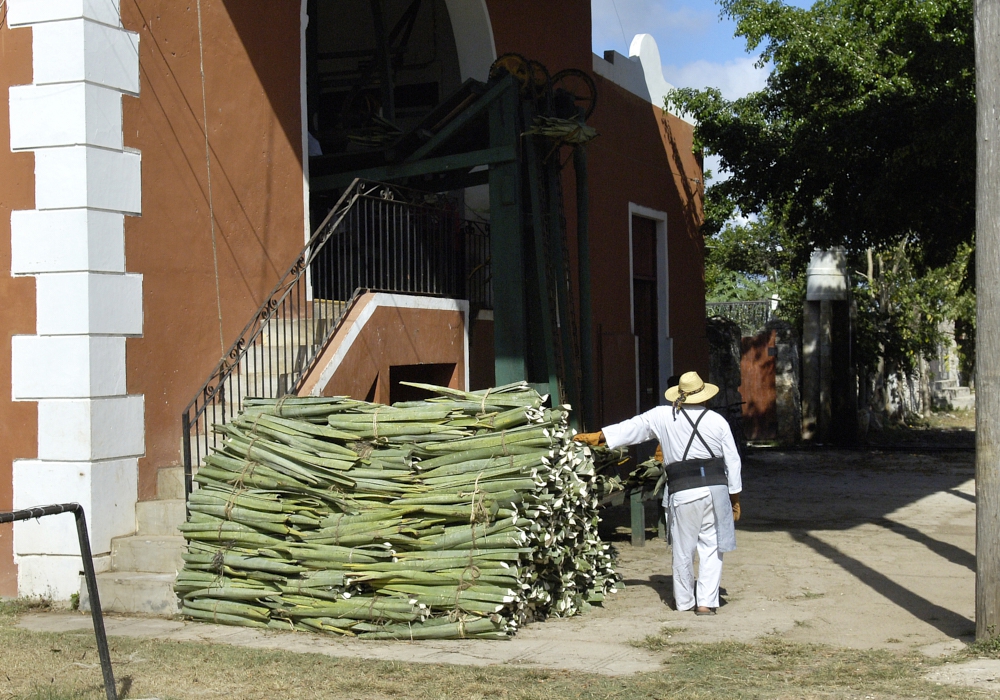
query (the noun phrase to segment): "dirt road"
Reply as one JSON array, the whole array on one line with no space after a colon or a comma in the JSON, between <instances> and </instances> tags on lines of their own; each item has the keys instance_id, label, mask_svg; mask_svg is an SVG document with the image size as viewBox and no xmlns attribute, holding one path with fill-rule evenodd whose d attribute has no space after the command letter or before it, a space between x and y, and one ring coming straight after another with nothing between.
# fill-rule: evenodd
<instances>
[{"instance_id":1,"label":"dirt road","mask_svg":"<svg viewBox=\"0 0 1000 700\"><path fill-rule=\"evenodd\" d=\"M655 633L658 625L685 629L672 633L679 641L747 640L770 632L791 640L860 648L958 647L974 633L974 458L972 452L918 454L847 452L755 452L744 468L743 518L737 530L738 550L726 555L723 582L725 604L714 618L672 611L668 548L659 540L651 540L641 549L619 544L626 589L603 610L571 621L586 635L597 633L620 640Z\"/></svg>"},{"instance_id":2,"label":"dirt road","mask_svg":"<svg viewBox=\"0 0 1000 700\"><path fill-rule=\"evenodd\" d=\"M738 550L726 555L723 583L725 603L715 618L672 611L669 554L664 542L652 538L643 549L628 545L628 531L615 523L628 523L626 509L608 512L607 529L616 540L626 587L601 607L578 617L529 625L507 644L472 640L413 643L364 643L312 635L266 632L175 621L118 618L109 620L109 635L217 642L245 646L307 651L337 656L480 665L514 663L617 675L658 669L669 649L653 652L633 645L651 635L679 642L749 640L771 634L793 641L859 648L919 649L938 656L961 648L974 630L974 519L973 452L965 451L922 454L854 452L757 451L744 467L744 517L737 530ZM33 630L62 631L89 627L87 617L64 615L26 615L20 625Z\"/></svg>"}]
</instances>

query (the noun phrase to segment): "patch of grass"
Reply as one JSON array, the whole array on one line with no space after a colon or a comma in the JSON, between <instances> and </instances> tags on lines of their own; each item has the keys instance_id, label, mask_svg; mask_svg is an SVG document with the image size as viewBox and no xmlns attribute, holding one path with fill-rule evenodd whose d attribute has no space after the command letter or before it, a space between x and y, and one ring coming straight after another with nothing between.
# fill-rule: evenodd
<instances>
[{"instance_id":1,"label":"patch of grass","mask_svg":"<svg viewBox=\"0 0 1000 700\"><path fill-rule=\"evenodd\" d=\"M885 643L902 643L902 640L895 638L891 637L887 639L886 638Z\"/></svg>"},{"instance_id":2,"label":"patch of grass","mask_svg":"<svg viewBox=\"0 0 1000 700\"><path fill-rule=\"evenodd\" d=\"M801 593L796 595L790 595L786 596L786 600L810 600L820 598L825 596L825 593L814 592L803 588Z\"/></svg>"},{"instance_id":3,"label":"patch of grass","mask_svg":"<svg viewBox=\"0 0 1000 700\"><path fill-rule=\"evenodd\" d=\"M1000 634L991 638L977 641L967 646L964 652L966 655L980 657L1000 658Z\"/></svg>"},{"instance_id":4,"label":"patch of grass","mask_svg":"<svg viewBox=\"0 0 1000 700\"><path fill-rule=\"evenodd\" d=\"M502 665L478 667L337 658L317 653L298 653L212 644L119 637L109 638L116 679L132 678L129 697L210 698L219 697L243 700L269 700L294 696L298 700L387 700L394 697L409 700L554 700L565 698L631 700L762 700L776 698L855 698L872 695L878 698L968 698L968 689L934 685L921 677L935 663L911 652L863 651L791 643L770 635L753 642L673 643L660 671L615 677L583 672ZM17 627L12 617L0 619L0 696L5 700L102 700L101 676L93 635L77 633L52 634L29 632Z\"/></svg>"},{"instance_id":5,"label":"patch of grass","mask_svg":"<svg viewBox=\"0 0 1000 700\"><path fill-rule=\"evenodd\" d=\"M0 617L14 617L27 612L44 612L52 609L52 604L51 600L40 596L35 597L0 598Z\"/></svg>"},{"instance_id":6,"label":"patch of grass","mask_svg":"<svg viewBox=\"0 0 1000 700\"><path fill-rule=\"evenodd\" d=\"M674 643L673 638L676 635L687 631L687 627L664 627L658 634L648 635L642 639L632 640L628 642L630 646L655 652L663 650Z\"/></svg>"},{"instance_id":7,"label":"patch of grass","mask_svg":"<svg viewBox=\"0 0 1000 700\"><path fill-rule=\"evenodd\" d=\"M794 620L794 626L799 627L807 628L812 626L811 622L807 620Z\"/></svg>"},{"instance_id":8,"label":"patch of grass","mask_svg":"<svg viewBox=\"0 0 1000 700\"><path fill-rule=\"evenodd\" d=\"M50 685L38 685L27 694L18 697L18 700L78 700L89 697L84 691L76 691L60 686Z\"/></svg>"}]
</instances>

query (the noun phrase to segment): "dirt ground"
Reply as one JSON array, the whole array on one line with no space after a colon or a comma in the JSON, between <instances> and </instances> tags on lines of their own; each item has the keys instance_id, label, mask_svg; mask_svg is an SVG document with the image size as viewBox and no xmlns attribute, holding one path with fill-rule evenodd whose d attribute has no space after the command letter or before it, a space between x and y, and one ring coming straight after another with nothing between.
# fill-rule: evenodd
<instances>
[{"instance_id":1,"label":"dirt ground","mask_svg":"<svg viewBox=\"0 0 1000 700\"><path fill-rule=\"evenodd\" d=\"M743 516L737 528L738 550L726 555L723 575L724 603L716 617L700 617L672 610L669 550L661 540L651 539L642 549L619 543L626 590L600 611L573 621L581 627L614 638L654 633L658 624L682 629L672 634L680 641L750 640L764 634L776 634L790 641L820 643L853 648L922 649L931 654L958 648L974 634L975 527L973 451L919 453L893 452L803 451L789 452L757 450L744 466Z\"/></svg>"},{"instance_id":2,"label":"dirt ground","mask_svg":"<svg viewBox=\"0 0 1000 700\"><path fill-rule=\"evenodd\" d=\"M514 664L615 675L661 670L673 644L753 640L765 637L793 643L812 643L856 649L881 649L943 657L962 650L974 633L974 454L964 440L948 442L948 451L889 447L882 451L805 451L755 450L744 466L743 518L737 527L738 550L725 556L723 605L713 618L672 610L669 548L655 537L655 504L650 504L647 546L635 548L629 544L626 507L607 511L606 529L619 551L625 586L603 606L578 617L528 625L510 642L459 641L414 643L362 643L310 635L265 632L176 621L109 618L109 634L186 641L206 641L252 647L316 652L330 656L472 665ZM964 673L958 659L949 668L937 666L936 683L973 683L985 691L1000 691L999 673ZM26 615L19 624L24 629L53 632L87 628L87 617L67 614Z\"/></svg>"}]
</instances>

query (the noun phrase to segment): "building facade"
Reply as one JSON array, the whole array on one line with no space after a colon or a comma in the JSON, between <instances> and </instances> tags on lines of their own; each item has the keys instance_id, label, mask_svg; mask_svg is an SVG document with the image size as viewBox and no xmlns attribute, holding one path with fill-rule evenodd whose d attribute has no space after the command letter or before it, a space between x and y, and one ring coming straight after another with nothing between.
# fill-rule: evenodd
<instances>
[{"instance_id":1,"label":"building facade","mask_svg":"<svg viewBox=\"0 0 1000 700\"><path fill-rule=\"evenodd\" d=\"M357 130L345 141L333 120L379 98L377 112L406 132L470 80L486 84L496 57L515 52L555 72L573 68L590 76L598 95L589 123L600 135L587 145L592 317L590 336L578 339L593 353L594 422L611 423L657 403L669 375L689 369L707 370L701 235L702 165L692 150L692 125L661 109L664 86L653 38L637 36L630 57L592 55L590 3L573 0L525 5L507 0L443 0L402 3L251 3L244 0L200 0L183 5L157 0L121 4L116 0L7 1L6 21L0 28L0 83L7 88L8 107L0 113L0 263L4 310L0 317L0 374L11 386L0 402L0 510L57 502L79 501L87 511L98 571L113 570L113 540L137 533L137 505L164 498L164 469L176 472L183 453L182 412L296 258L329 205L316 188L333 153L341 164L359 150ZM340 325L367 349L329 349L321 369L357 397L389 401L392 367L445 367L449 351L461 356L433 377L459 387L480 388L492 383L495 339L507 331L488 309L471 309L467 300L412 302L376 294ZM50 595L60 600L79 590L80 561L69 517L0 526L0 595ZM567 167L561 181L570 287L578 288L576 175ZM491 220L488 184L461 189L462 217ZM375 70L381 59L396 82L358 91L354 76ZM360 46L381 20L388 42ZM399 349L404 335L409 346L441 349L408 355Z\"/></svg>"}]
</instances>

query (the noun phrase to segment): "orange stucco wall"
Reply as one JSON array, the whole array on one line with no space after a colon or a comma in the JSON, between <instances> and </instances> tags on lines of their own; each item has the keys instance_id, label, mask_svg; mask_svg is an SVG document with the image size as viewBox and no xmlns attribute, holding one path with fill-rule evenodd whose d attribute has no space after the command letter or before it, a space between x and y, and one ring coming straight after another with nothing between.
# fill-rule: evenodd
<instances>
[{"instance_id":1,"label":"orange stucco wall","mask_svg":"<svg viewBox=\"0 0 1000 700\"><path fill-rule=\"evenodd\" d=\"M606 332L629 332L629 289L628 206L630 202L667 213L670 336L674 339L674 372L691 370L707 373L708 354L704 328L703 242L699 229L702 219L702 168L692 149L693 128L598 75L599 104L591 121L601 135L589 145L592 259L601 266L626 271L620 275L595 274L594 303L595 323L601 323Z\"/></svg>"},{"instance_id":2,"label":"orange stucco wall","mask_svg":"<svg viewBox=\"0 0 1000 700\"><path fill-rule=\"evenodd\" d=\"M142 152L142 216L125 219L127 270L144 274L144 337L127 341L128 391L146 394L146 455L139 463L139 498L154 496L156 468L180 463L180 414L222 355L221 343L229 346L304 245L304 230L300 100L300 6L298 2L260 4L251 0L203 0L202 5L205 83L211 168L211 203L205 143L196 5L157 0L122 3L123 26L140 34L141 97L124 99L124 144ZM210 212L214 212L215 240L213 244ZM215 257L218 261L218 297L216 284Z\"/></svg>"},{"instance_id":3,"label":"orange stucco wall","mask_svg":"<svg viewBox=\"0 0 1000 700\"><path fill-rule=\"evenodd\" d=\"M300 395L309 395L315 391L323 371L346 342L351 343L336 371L318 392L326 396L349 396L363 401L369 395L376 402L389 404L389 385L390 367L397 366L432 364L455 364L448 387L465 389L465 322L463 313L455 310L423 309L381 305L375 308L366 323L359 320L366 308L375 302L376 295L370 293L361 296L349 312L346 320L324 349L312 371L300 390ZM347 339L352 326L359 332L352 342Z\"/></svg>"},{"instance_id":4,"label":"orange stucco wall","mask_svg":"<svg viewBox=\"0 0 1000 700\"><path fill-rule=\"evenodd\" d=\"M33 278L13 278L9 275L11 259L10 210L34 209L34 153L10 153L9 111L5 103L0 109L0 228L0 270L8 271L0 276L0 355L0 376L6 379L0 390L0 511L10 510L12 506L12 464L15 459L34 458L37 453L37 411L35 402L11 402L11 336L35 333L35 294ZM32 35L30 29L10 29L0 21L0 93L6 103L9 86L32 83ZM17 596L17 572L13 557L12 524L0 525L0 596Z\"/></svg>"}]
</instances>

